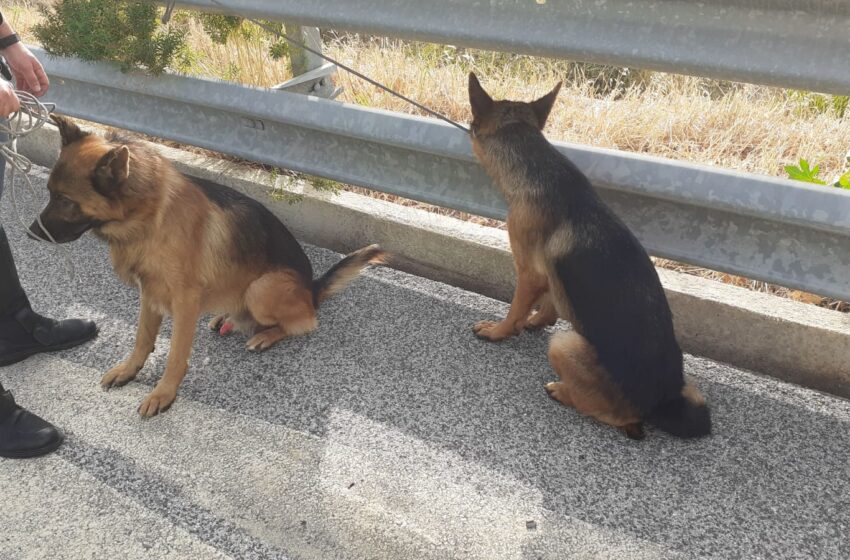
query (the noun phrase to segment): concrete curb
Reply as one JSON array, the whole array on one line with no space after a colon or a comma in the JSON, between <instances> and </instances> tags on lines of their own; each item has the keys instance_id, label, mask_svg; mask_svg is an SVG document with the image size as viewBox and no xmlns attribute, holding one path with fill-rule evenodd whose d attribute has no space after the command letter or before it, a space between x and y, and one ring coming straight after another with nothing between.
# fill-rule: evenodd
<instances>
[{"instance_id":1,"label":"concrete curb","mask_svg":"<svg viewBox=\"0 0 850 560\"><path fill-rule=\"evenodd\" d=\"M155 144L186 175L213 181L236 189L266 204L303 241L345 253L371 243L379 243L394 254L393 267L509 302L515 278L506 232L344 191L335 195L227 161ZM675 324L680 343L687 352L712 358L811 388L850 398L850 317L837 312L680 273L658 269L675 317ZM19 150L36 164L51 168L58 155L60 144L56 127L48 126L19 141ZM298 203L276 202L270 194L277 188L302 197Z\"/></svg>"}]
</instances>

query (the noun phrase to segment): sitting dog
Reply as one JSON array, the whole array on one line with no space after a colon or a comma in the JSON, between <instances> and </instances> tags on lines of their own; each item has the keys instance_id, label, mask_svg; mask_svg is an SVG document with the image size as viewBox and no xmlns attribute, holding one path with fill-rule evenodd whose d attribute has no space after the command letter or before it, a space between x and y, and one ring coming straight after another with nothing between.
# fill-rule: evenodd
<instances>
[{"instance_id":1,"label":"sitting dog","mask_svg":"<svg viewBox=\"0 0 850 560\"><path fill-rule=\"evenodd\" d=\"M710 412L697 389L683 382L683 354L675 338L671 312L655 268L643 247L622 221L601 200L585 176L544 138L542 131L560 87L532 103L492 100L473 73L469 75L469 95L473 117L471 132L475 156L505 195L509 208L507 224L517 275L516 291L507 317L500 322L481 321L473 327L477 336L496 342L526 330L553 324L559 316L572 322L574 332L556 334L550 343L549 360L562 381L546 385L552 398L624 431L631 438L643 438L643 420L679 437L695 437L711 433Z\"/></svg>"},{"instance_id":2,"label":"sitting dog","mask_svg":"<svg viewBox=\"0 0 850 560\"><path fill-rule=\"evenodd\" d=\"M322 277L314 280L311 263L299 244L279 219L260 203L229 188L189 180L160 155L142 144L103 138L83 131L65 117L53 116L61 134L62 150L48 180L50 199L39 220L57 243L71 242L90 229L108 242L114 270L123 281L141 288L141 310L135 346L129 358L106 373L100 382L105 389L126 384L136 376L152 350L165 313L173 317L173 336L163 377L138 408L144 418L169 409L187 369L198 319L205 310L222 313L210 325L224 333L235 327L253 333L246 346L251 350L264 350L286 337L305 334L317 328L317 308L323 300L338 292L367 265L384 262L385 253L375 245L358 250L341 260ZM48 238L36 219L29 229L37 237Z\"/></svg>"}]
</instances>

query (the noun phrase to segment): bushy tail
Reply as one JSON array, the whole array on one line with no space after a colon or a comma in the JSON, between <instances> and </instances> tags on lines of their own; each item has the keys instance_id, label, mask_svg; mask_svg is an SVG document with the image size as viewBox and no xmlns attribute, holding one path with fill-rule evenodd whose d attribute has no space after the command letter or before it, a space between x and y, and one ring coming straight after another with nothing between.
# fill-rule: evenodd
<instances>
[{"instance_id":1,"label":"bushy tail","mask_svg":"<svg viewBox=\"0 0 850 560\"><path fill-rule=\"evenodd\" d=\"M694 438L711 434L711 424L710 413L703 396L694 386L686 384L680 396L672 400L664 402L656 406L646 419L651 424L663 431L675 436L685 438Z\"/></svg>"},{"instance_id":2,"label":"bushy tail","mask_svg":"<svg viewBox=\"0 0 850 560\"><path fill-rule=\"evenodd\" d=\"M363 268L370 264L384 264L387 260L388 254L377 245L369 245L346 256L332 267L321 277L313 282L313 290L314 300L317 307L323 301L339 292L360 273Z\"/></svg>"}]
</instances>

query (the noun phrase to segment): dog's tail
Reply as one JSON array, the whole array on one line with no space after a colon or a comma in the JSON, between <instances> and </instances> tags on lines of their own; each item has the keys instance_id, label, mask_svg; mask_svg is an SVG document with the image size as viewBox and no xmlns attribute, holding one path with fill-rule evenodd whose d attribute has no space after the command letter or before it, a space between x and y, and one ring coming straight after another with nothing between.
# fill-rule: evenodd
<instances>
[{"instance_id":1,"label":"dog's tail","mask_svg":"<svg viewBox=\"0 0 850 560\"><path fill-rule=\"evenodd\" d=\"M692 385L686 384L682 390L681 395L673 399L657 405L646 418L648 422L661 430L675 436L683 438L694 438L709 435L711 431L711 422L709 410L701 393Z\"/></svg>"},{"instance_id":2,"label":"dog's tail","mask_svg":"<svg viewBox=\"0 0 850 560\"><path fill-rule=\"evenodd\" d=\"M313 294L316 307L323 301L339 292L359 274L361 270L370 264L383 264L387 262L388 254L377 245L370 245L348 255L334 265L321 277L313 282Z\"/></svg>"}]
</instances>

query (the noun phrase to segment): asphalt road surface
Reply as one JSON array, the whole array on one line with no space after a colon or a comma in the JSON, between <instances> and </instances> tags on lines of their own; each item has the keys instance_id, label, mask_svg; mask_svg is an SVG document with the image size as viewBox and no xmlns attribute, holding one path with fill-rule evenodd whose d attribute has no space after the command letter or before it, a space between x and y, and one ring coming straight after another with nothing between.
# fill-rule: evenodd
<instances>
[{"instance_id":1,"label":"asphalt road surface","mask_svg":"<svg viewBox=\"0 0 850 560\"><path fill-rule=\"evenodd\" d=\"M97 384L102 374L131 351L138 308L137 291L119 283L110 269L106 245L89 234L67 246L79 279L72 283L60 251L27 239L15 222L8 190L0 207L24 283L37 310L54 317L83 316L97 320L101 335L84 346L0 369L0 379L19 402L65 429L67 440L57 453L37 460L0 460L0 559L76 558L468 559L850 558L850 402L688 355L685 366L706 395L713 411L715 435L698 441L681 441L650 429L645 441L636 442L547 398L543 384L555 378L545 357L549 330L494 344L475 340L470 328L476 320L503 316L507 305L472 293L385 268L371 270L322 307L318 332L282 342L263 354L247 353L243 335L221 337L199 326L188 375L170 412L142 421L135 409L162 374L171 327L167 321L154 353L134 383L105 393ZM306 247L319 273L339 257L322 248ZM46 175L37 169L36 180L43 187Z\"/></svg>"}]
</instances>

